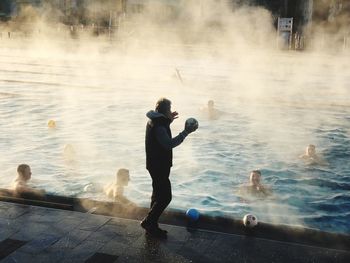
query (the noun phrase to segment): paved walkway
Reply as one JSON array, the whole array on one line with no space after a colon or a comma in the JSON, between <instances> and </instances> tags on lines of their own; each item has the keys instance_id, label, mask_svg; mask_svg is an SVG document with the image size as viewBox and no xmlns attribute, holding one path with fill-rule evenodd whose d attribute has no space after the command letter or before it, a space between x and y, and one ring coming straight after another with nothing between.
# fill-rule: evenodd
<instances>
[{"instance_id":1,"label":"paved walkway","mask_svg":"<svg viewBox=\"0 0 350 263\"><path fill-rule=\"evenodd\" d=\"M327 249L244 236L197 230L192 230L182 227L167 225L161 226L168 230L168 239L161 241L149 238L140 227L138 221L70 211L0 202L0 263L61 262L154 262L318 262L350 262L350 253L345 251Z\"/></svg>"}]
</instances>

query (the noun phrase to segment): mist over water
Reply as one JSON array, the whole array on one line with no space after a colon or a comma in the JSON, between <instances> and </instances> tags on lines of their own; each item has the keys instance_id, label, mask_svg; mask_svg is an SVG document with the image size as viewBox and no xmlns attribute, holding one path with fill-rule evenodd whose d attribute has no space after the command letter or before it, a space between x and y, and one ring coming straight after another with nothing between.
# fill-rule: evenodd
<instances>
[{"instance_id":1,"label":"mist over water","mask_svg":"<svg viewBox=\"0 0 350 263\"><path fill-rule=\"evenodd\" d=\"M244 7L232 12L224 6L206 9L203 16L189 6L168 31L154 16L133 17L132 23L125 25L121 40L112 43L102 38L81 37L73 40L59 34L55 39L50 28L41 30L49 33L26 38L3 39L0 49L0 138L1 166L0 185L4 188L9 187L14 179L17 165L23 163L31 164L33 175L32 184L51 193L108 200L101 191L83 191L87 184L104 185L114 180L117 169L124 167L130 170L131 180L124 194L138 205L148 207L151 191L151 180L145 168L144 135L147 119L144 113L153 108L157 99L164 96L172 100L174 109L181 117L172 124L173 136L182 130L187 117L196 117L201 127L188 137L183 144L174 150L174 166L172 170L173 200L170 207L184 210L192 206L209 215L222 215L240 218L246 213L254 213L263 222L295 224L331 231L349 233L350 205L349 185L350 125L349 105L350 61L347 52L326 53L322 51L310 51L301 53L277 51L275 47L276 39L271 14L265 9ZM263 183L271 186L274 192L273 199L244 202L237 195L239 185L248 182L249 174L252 169L261 169ZM311 142L328 162L328 166L307 166L298 157ZM214 121L199 110L211 99L215 101L215 106L224 114ZM75 154L69 161L64 154L66 144L74 146ZM46 123L51 119L56 121L56 128L50 129Z\"/></svg>"}]
</instances>

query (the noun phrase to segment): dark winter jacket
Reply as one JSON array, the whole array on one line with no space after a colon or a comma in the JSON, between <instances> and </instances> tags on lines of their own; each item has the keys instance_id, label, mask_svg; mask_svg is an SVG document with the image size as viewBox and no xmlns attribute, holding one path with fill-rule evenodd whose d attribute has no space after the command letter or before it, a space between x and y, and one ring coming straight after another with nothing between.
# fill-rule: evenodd
<instances>
[{"instance_id":1,"label":"dark winter jacket","mask_svg":"<svg viewBox=\"0 0 350 263\"><path fill-rule=\"evenodd\" d=\"M171 121L166 117L162 114L155 111L150 111L145 115L150 119L148 122L146 128L145 144L146 148L146 167L148 170L155 169L170 168L172 165L172 160L173 156L172 149L182 143L185 138L188 134L186 131L181 132L179 135L173 138L171 133L170 126Z\"/></svg>"}]
</instances>

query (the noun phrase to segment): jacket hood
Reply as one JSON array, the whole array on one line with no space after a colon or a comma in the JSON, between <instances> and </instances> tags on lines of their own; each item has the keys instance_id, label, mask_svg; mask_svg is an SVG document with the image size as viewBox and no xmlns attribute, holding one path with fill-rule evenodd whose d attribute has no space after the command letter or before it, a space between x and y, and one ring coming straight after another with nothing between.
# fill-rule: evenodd
<instances>
[{"instance_id":1,"label":"jacket hood","mask_svg":"<svg viewBox=\"0 0 350 263\"><path fill-rule=\"evenodd\" d=\"M159 118L163 118L167 119L167 118L164 114L157 112L153 110L152 110L148 112L147 112L146 116L150 119L153 120Z\"/></svg>"}]
</instances>

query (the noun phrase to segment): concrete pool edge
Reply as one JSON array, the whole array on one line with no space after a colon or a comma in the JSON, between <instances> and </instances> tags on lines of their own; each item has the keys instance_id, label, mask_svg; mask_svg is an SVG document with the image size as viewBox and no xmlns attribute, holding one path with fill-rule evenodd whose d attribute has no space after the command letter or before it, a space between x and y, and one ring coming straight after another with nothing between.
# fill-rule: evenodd
<instances>
[{"instance_id":1,"label":"concrete pool edge","mask_svg":"<svg viewBox=\"0 0 350 263\"><path fill-rule=\"evenodd\" d=\"M162 216L160 222L164 224L174 225L186 227L190 230L195 228L213 231L247 236L266 239L300 244L319 247L341 250L350 250L350 235L328 232L299 226L281 225L276 225L260 222L257 227L250 229L245 228L240 220L224 217L214 217L201 215L199 220L195 223L189 222L186 217L184 211L180 211L169 209ZM76 211L85 213L88 212L103 215L137 220L141 220L148 212L148 208L139 207L132 203L125 200L113 202L106 202L89 199L51 195L38 195L31 193L16 193L7 189L0 189L0 201L53 208Z\"/></svg>"}]
</instances>

